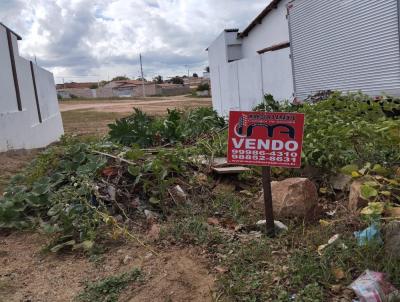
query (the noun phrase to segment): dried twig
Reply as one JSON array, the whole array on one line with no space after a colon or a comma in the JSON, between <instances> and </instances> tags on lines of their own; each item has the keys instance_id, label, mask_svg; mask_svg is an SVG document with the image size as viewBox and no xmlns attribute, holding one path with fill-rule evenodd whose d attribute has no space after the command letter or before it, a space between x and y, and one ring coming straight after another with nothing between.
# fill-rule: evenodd
<instances>
[{"instance_id":1,"label":"dried twig","mask_svg":"<svg viewBox=\"0 0 400 302\"><path fill-rule=\"evenodd\" d=\"M93 153L97 154L111 158L112 158L118 161L126 163L130 165L136 165L136 163L122 158L120 157L105 153L98 151L93 151Z\"/></svg>"}]
</instances>

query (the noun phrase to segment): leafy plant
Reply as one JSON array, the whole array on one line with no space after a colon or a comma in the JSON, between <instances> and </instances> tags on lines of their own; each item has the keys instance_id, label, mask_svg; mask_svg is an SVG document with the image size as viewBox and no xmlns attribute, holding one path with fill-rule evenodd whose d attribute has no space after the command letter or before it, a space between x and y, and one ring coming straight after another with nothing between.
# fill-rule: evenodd
<instances>
[{"instance_id":1,"label":"leafy plant","mask_svg":"<svg viewBox=\"0 0 400 302\"><path fill-rule=\"evenodd\" d=\"M109 134L112 141L125 145L137 144L142 147L147 147L153 144L154 135L154 131L153 124L154 119L141 111L140 109L134 108L134 114L128 117L118 120L113 124L109 124L110 131Z\"/></svg>"},{"instance_id":2,"label":"leafy plant","mask_svg":"<svg viewBox=\"0 0 400 302\"><path fill-rule=\"evenodd\" d=\"M392 110L400 109L400 105L388 98L382 98L378 103L366 95L358 94L343 94L337 92L328 94L326 99L316 103L290 104L286 102L280 103L274 100L271 95L266 95L263 103L256 107L255 110L267 111L300 112L306 115L305 123L303 153L303 163L312 166L335 172L341 167L351 164L363 165L368 162L379 163L386 166L390 166L400 162L400 119L388 117L385 109Z\"/></svg>"},{"instance_id":3,"label":"leafy plant","mask_svg":"<svg viewBox=\"0 0 400 302\"><path fill-rule=\"evenodd\" d=\"M118 120L113 124L109 124L110 130L109 134L112 141L129 146L135 144L141 147L159 146L166 144L174 144L179 142L186 143L192 142L200 136L220 129L224 127L225 123L224 119L218 116L217 113L210 108L200 108L184 112L177 110L168 110L168 115L164 118L153 118L136 108L134 114L129 117Z\"/></svg>"},{"instance_id":4,"label":"leafy plant","mask_svg":"<svg viewBox=\"0 0 400 302\"><path fill-rule=\"evenodd\" d=\"M91 207L92 197L92 181L96 176L97 172L105 165L105 161L101 158L91 154L89 145L82 143L68 143L64 146L52 148L40 155L33 165L23 174L15 176L0 201L0 228L16 228L39 227L46 233L53 235L54 239L52 245L54 252L68 246L76 248L89 249L96 236L96 231L100 222L98 215ZM57 155L57 160L45 164L45 160Z\"/></svg>"}]
</instances>

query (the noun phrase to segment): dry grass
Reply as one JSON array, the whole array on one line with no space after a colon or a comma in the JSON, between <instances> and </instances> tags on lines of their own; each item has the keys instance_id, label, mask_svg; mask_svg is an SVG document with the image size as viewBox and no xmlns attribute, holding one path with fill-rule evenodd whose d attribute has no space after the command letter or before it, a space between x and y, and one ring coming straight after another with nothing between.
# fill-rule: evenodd
<instances>
[{"instance_id":1,"label":"dry grass","mask_svg":"<svg viewBox=\"0 0 400 302\"><path fill-rule=\"evenodd\" d=\"M101 112L89 110L74 110L72 111L61 112L62 116L64 127L65 134L69 135L88 136L94 136L99 137L107 134L108 130L108 124L113 123L117 119L128 116L130 114L128 113Z\"/></svg>"}]
</instances>

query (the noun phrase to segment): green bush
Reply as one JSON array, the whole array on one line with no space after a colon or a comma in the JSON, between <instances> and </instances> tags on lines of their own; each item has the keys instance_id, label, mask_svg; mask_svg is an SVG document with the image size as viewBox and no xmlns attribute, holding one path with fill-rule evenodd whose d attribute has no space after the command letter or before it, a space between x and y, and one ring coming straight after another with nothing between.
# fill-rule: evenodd
<instances>
[{"instance_id":1,"label":"green bush","mask_svg":"<svg viewBox=\"0 0 400 302\"><path fill-rule=\"evenodd\" d=\"M396 103L389 99L382 99L378 102L363 94L342 94L337 92L330 95L327 99L314 104L308 103L298 105L276 102L271 95L267 95L263 104L257 106L257 110L266 111L299 112L305 114L305 123L303 153L303 163L309 165L325 169L329 171L335 171L348 164L356 163L361 166L366 163L379 163L385 166L391 166L400 162L400 119L387 117L387 110L383 111L383 107L395 110Z\"/></svg>"},{"instance_id":2,"label":"green bush","mask_svg":"<svg viewBox=\"0 0 400 302\"><path fill-rule=\"evenodd\" d=\"M109 134L112 141L128 146L135 144L143 148L148 147L158 146L166 144L174 144L178 142L188 143L193 141L202 135L220 129L225 126L225 122L223 118L219 117L216 112L209 108L200 108L184 112L177 110L168 110L168 115L164 118L152 118L135 107L135 112L130 116L117 121L113 124L109 125L110 130Z\"/></svg>"}]
</instances>

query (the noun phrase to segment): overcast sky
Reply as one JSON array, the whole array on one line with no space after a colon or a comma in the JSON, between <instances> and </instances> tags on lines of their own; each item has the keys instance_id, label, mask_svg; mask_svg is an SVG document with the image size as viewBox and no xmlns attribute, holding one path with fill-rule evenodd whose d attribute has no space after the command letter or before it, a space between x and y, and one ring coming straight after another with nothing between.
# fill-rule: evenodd
<instances>
[{"instance_id":1,"label":"overcast sky","mask_svg":"<svg viewBox=\"0 0 400 302\"><path fill-rule=\"evenodd\" d=\"M190 73L197 72L201 73L208 64L206 49L216 36L225 28L243 28L271 1L267 0L0 0L0 21L21 35L23 39L19 44L21 54L28 59L32 59L36 56L38 64L50 70L55 74L56 82L69 81L94 81L111 78L117 75L125 75L135 78L139 76L139 52L143 55L145 77L149 79L159 74L165 77L186 73L189 65Z\"/></svg>"}]
</instances>

